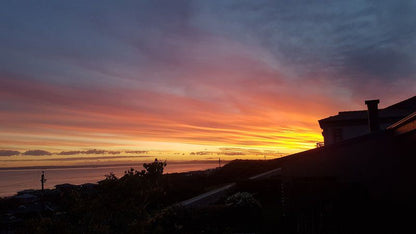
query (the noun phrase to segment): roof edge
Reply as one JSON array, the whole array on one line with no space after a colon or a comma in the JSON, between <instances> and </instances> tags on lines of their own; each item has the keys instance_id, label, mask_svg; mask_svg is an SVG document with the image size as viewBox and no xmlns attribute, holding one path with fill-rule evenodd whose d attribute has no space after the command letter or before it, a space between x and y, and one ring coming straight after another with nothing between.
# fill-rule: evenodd
<instances>
[{"instance_id":1,"label":"roof edge","mask_svg":"<svg viewBox=\"0 0 416 234\"><path fill-rule=\"evenodd\" d=\"M400 120L386 128L386 130L394 130L414 120L416 120L416 111L411 114Z\"/></svg>"}]
</instances>

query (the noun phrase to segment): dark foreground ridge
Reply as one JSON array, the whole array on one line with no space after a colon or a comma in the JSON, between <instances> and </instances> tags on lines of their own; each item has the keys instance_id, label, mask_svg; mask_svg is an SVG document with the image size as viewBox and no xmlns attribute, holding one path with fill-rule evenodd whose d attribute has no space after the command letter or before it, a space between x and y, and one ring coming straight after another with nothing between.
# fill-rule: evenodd
<instances>
[{"instance_id":1,"label":"dark foreground ridge","mask_svg":"<svg viewBox=\"0 0 416 234\"><path fill-rule=\"evenodd\" d=\"M95 184L74 185L68 184L57 185L55 189L46 189L43 193L39 190L28 190L20 192L15 196L0 199L1 219L1 233L13 233L17 232L30 233L114 233L125 233L129 232L138 233L162 229L163 233L165 225L159 226L161 215L168 210L180 207L180 202L234 181L241 181L249 177L271 169L278 165L274 161L236 160L220 168L183 173L162 174L163 170L150 167L143 171L128 170L123 177L117 178L113 174L107 175L106 179Z\"/></svg>"}]
</instances>

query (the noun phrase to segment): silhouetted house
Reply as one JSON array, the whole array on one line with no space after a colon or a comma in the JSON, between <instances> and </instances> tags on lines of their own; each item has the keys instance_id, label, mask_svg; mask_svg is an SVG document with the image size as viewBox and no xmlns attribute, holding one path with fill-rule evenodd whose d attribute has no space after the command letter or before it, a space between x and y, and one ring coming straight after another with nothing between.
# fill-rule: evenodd
<instances>
[{"instance_id":1,"label":"silhouetted house","mask_svg":"<svg viewBox=\"0 0 416 234\"><path fill-rule=\"evenodd\" d=\"M388 233L401 233L405 228L413 225L413 221L408 218L407 213L413 212L416 207L416 182L415 177L416 153L416 118L415 97L409 99L381 110L379 114L379 121L380 127L377 131L377 121L371 118L377 118L377 113L370 113L370 125L365 125L366 110L350 114L342 112L337 116L320 121L321 126L328 131L330 120L335 128L337 120L340 127L347 130L349 126L359 129L366 128L355 132L357 137L345 130L349 139L329 143L322 147L299 153L286 157L282 165L283 191L286 210L298 219L298 225L317 225L306 217L321 217L305 212L317 212L324 215L329 210L339 209L338 220L332 219L325 224L336 222L344 223L343 219L348 218L350 223L354 223L356 228L361 221L370 228L361 232L376 232L373 228ZM408 114L402 118L390 123L404 113ZM370 101L370 105L376 105L378 101ZM350 124L346 124L346 119L350 120ZM397 227L402 231L396 231ZM371 133L369 128L374 129ZM350 115L354 117L345 118ZM413 112L409 112L413 108Z\"/></svg>"},{"instance_id":2,"label":"silhouetted house","mask_svg":"<svg viewBox=\"0 0 416 234\"><path fill-rule=\"evenodd\" d=\"M367 134L357 133L358 137L353 137L349 134L349 139L337 142L333 142L322 147L292 155L287 157L287 163L283 171L285 175L294 178L304 177L335 178L345 181L355 181L365 185L370 191L376 191L382 188L390 188L404 185L400 189L395 191L391 189L378 193L380 196L387 196L392 192L404 192L407 188L412 189L414 187L403 184L407 183L416 185L414 181L414 174L416 162L415 152L416 138L416 96L404 101L380 110L380 129L370 132L371 122L377 120L371 119L371 113L369 122L370 128L367 124ZM387 126L387 123L395 119L403 113L408 113L407 115ZM348 129L347 124L343 129ZM374 190L369 188L378 188ZM374 192L375 196L378 192Z\"/></svg>"},{"instance_id":3,"label":"silhouetted house","mask_svg":"<svg viewBox=\"0 0 416 234\"><path fill-rule=\"evenodd\" d=\"M367 110L349 111L339 112L338 115L332 116L318 121L320 126L323 131L322 133L324 137L324 144L329 145L338 142L367 134L375 131L384 130L389 126L412 113L412 112L416 111L416 96L382 109L378 109L379 100L369 100L365 102L368 108Z\"/></svg>"}]
</instances>

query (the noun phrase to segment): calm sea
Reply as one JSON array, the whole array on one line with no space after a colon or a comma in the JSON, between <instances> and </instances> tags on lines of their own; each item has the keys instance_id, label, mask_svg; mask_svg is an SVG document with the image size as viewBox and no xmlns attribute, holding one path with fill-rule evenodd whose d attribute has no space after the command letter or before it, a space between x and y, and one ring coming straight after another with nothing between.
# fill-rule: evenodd
<instances>
[{"instance_id":1,"label":"calm sea","mask_svg":"<svg viewBox=\"0 0 416 234\"><path fill-rule=\"evenodd\" d=\"M95 183L105 178L104 175L113 172L116 176L120 177L124 175L124 171L132 167L128 165L121 165L109 166L82 167L49 168L23 169L0 169L0 197L15 195L19 191L27 189L40 189L41 185L40 181L41 171L45 171L45 176L47 180L44 188L54 188L55 185L60 184L67 183L79 185L85 183ZM165 169L166 173L182 172L208 169L217 167L219 162L211 161L213 162L208 161L200 162L196 161L194 162L185 162L169 163ZM137 169L137 164L133 167Z\"/></svg>"}]
</instances>

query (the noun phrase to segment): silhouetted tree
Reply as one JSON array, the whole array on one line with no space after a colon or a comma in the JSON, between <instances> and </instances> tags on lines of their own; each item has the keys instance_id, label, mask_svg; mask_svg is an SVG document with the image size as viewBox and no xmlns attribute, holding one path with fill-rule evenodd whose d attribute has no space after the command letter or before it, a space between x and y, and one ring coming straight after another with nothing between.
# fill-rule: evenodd
<instances>
[{"instance_id":1,"label":"silhouetted tree","mask_svg":"<svg viewBox=\"0 0 416 234\"><path fill-rule=\"evenodd\" d=\"M151 178L159 177L163 174L164 168L167 164L166 161L162 162L163 161L159 161L158 162L157 157L154 162L150 163L145 163L143 164L144 170L139 171L132 168L129 169L124 172L124 176L132 176L137 175L147 177L153 177Z\"/></svg>"},{"instance_id":2,"label":"silhouetted tree","mask_svg":"<svg viewBox=\"0 0 416 234\"><path fill-rule=\"evenodd\" d=\"M164 166L165 168L167 164L166 161L162 162L163 161L159 161L158 162L157 157L154 162L150 163L144 163L143 166L146 169L144 170L143 170L139 173L143 176L154 177L158 177L162 175L164 170Z\"/></svg>"},{"instance_id":3,"label":"silhouetted tree","mask_svg":"<svg viewBox=\"0 0 416 234\"><path fill-rule=\"evenodd\" d=\"M112 172L109 172L111 173L105 175L105 180L110 181L117 181L118 179L116 175Z\"/></svg>"},{"instance_id":4,"label":"silhouetted tree","mask_svg":"<svg viewBox=\"0 0 416 234\"><path fill-rule=\"evenodd\" d=\"M131 169L127 170L124 172L125 176L131 176L139 173L138 172L138 171L133 168L129 168Z\"/></svg>"}]
</instances>

